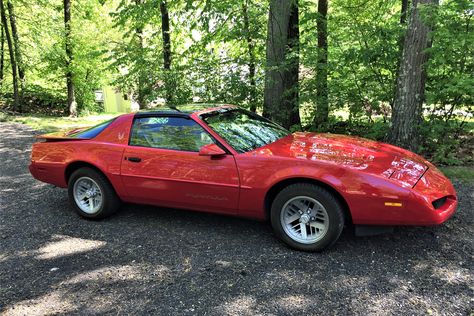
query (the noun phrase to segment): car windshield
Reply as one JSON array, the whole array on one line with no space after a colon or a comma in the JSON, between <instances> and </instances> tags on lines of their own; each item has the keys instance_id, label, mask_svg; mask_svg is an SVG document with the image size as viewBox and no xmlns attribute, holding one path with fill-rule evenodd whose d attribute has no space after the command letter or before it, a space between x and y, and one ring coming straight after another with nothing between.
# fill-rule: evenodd
<instances>
[{"instance_id":1,"label":"car windshield","mask_svg":"<svg viewBox=\"0 0 474 316\"><path fill-rule=\"evenodd\" d=\"M290 134L290 132L278 125L252 112L237 108L226 108L220 110L202 114L201 119L225 140L231 146L239 153L251 151L274 142Z\"/></svg>"}]
</instances>

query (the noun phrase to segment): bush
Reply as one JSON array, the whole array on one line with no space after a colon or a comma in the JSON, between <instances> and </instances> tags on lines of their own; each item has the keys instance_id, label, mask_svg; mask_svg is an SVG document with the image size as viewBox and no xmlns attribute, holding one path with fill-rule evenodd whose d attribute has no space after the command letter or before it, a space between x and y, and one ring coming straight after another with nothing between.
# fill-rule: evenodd
<instances>
[{"instance_id":1,"label":"bush","mask_svg":"<svg viewBox=\"0 0 474 316\"><path fill-rule=\"evenodd\" d=\"M363 121L362 119L347 121L342 121L335 118L332 116L327 124L319 126L315 131L320 132L326 132L336 134L342 134L349 135L358 136L379 141L383 141L388 133L389 128L389 124L384 122L381 120L376 120L372 122Z\"/></svg>"},{"instance_id":2,"label":"bush","mask_svg":"<svg viewBox=\"0 0 474 316\"><path fill-rule=\"evenodd\" d=\"M455 165L470 164L474 163L474 138L473 127L474 123L461 123L456 120L445 121L437 119L428 121L424 121L420 128L421 139L420 152L429 159L437 163L444 165Z\"/></svg>"},{"instance_id":3,"label":"bush","mask_svg":"<svg viewBox=\"0 0 474 316\"><path fill-rule=\"evenodd\" d=\"M22 113L32 113L41 115L62 116L67 115L67 100L65 95L56 91L42 88L42 87L34 85L30 85L23 91L21 99ZM13 111L13 94L9 93L6 93L2 95L4 102L2 109L4 111Z\"/></svg>"}]
</instances>

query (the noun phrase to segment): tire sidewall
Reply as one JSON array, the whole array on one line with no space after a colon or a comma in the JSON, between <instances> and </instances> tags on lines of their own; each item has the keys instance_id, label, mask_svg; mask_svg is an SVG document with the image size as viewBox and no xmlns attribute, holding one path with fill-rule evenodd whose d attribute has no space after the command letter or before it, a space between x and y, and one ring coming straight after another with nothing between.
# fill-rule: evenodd
<instances>
[{"instance_id":1,"label":"tire sidewall","mask_svg":"<svg viewBox=\"0 0 474 316\"><path fill-rule=\"evenodd\" d=\"M342 209L340 204L331 193L324 189L314 185L308 184L296 184L283 189L275 198L272 204L271 213L271 223L274 230L277 235L281 240L294 249L306 251L321 251L333 245L339 237L342 231L344 224ZM283 207L287 201L297 196L306 196L315 199L325 207L328 217L328 228L326 233L323 238L311 244L304 244L296 241L289 237L282 226L280 218Z\"/></svg>"}]
</instances>

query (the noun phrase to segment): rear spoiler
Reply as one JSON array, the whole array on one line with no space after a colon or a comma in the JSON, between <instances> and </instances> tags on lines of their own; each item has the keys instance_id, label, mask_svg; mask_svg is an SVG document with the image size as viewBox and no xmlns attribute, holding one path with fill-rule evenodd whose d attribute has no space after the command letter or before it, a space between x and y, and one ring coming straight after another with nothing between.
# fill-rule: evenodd
<instances>
[{"instance_id":1,"label":"rear spoiler","mask_svg":"<svg viewBox=\"0 0 474 316\"><path fill-rule=\"evenodd\" d=\"M36 136L36 139L40 141L42 140L47 141L64 141L83 140L89 139L91 138L79 137L75 137L71 136L83 130L88 129L86 128L80 128L76 129L67 131L49 133Z\"/></svg>"}]
</instances>

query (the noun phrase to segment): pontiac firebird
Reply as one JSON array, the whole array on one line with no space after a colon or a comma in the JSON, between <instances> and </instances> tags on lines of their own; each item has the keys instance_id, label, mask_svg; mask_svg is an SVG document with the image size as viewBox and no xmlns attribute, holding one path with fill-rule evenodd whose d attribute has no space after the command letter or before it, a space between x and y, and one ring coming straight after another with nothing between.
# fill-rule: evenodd
<instances>
[{"instance_id":1,"label":"pontiac firebird","mask_svg":"<svg viewBox=\"0 0 474 316\"><path fill-rule=\"evenodd\" d=\"M232 215L270 221L276 235L292 248L308 251L320 251L334 244L340 236L345 223L368 226L421 225L438 225L447 220L455 211L457 204L456 193L451 183L434 165L412 152L390 145L350 136L304 132L291 133L280 126L256 114L232 105L206 107L191 105L181 107L126 114L91 128L40 135L32 148L30 172L36 179L68 190L70 202L80 216L92 219L101 219L119 210L121 202L144 204Z\"/></svg>"}]
</instances>

